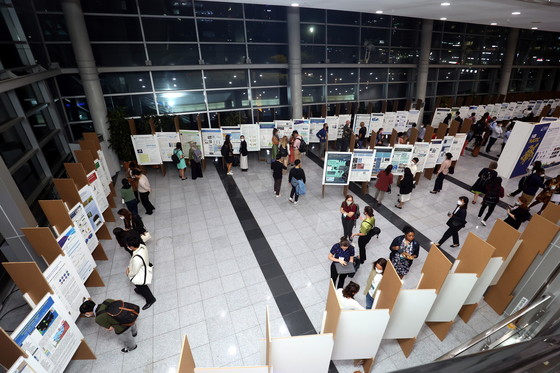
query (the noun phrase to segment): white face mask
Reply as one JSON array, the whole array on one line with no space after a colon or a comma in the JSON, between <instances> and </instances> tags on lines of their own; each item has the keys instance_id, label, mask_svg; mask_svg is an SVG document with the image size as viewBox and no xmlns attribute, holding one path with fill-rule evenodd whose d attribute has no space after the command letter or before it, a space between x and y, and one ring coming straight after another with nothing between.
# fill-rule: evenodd
<instances>
[{"instance_id":1,"label":"white face mask","mask_svg":"<svg viewBox=\"0 0 560 373\"><path fill-rule=\"evenodd\" d=\"M384 271L376 268L375 270L378 274L382 274L383 272Z\"/></svg>"},{"instance_id":2,"label":"white face mask","mask_svg":"<svg viewBox=\"0 0 560 373\"><path fill-rule=\"evenodd\" d=\"M123 220L126 218L123 216L119 216L120 219Z\"/></svg>"},{"instance_id":3,"label":"white face mask","mask_svg":"<svg viewBox=\"0 0 560 373\"><path fill-rule=\"evenodd\" d=\"M520 201L516 201L515 204L517 206L521 205L521 202Z\"/></svg>"},{"instance_id":4,"label":"white face mask","mask_svg":"<svg viewBox=\"0 0 560 373\"><path fill-rule=\"evenodd\" d=\"M352 200L348 200L346 201L347 205L351 205L353 201Z\"/></svg>"},{"instance_id":5,"label":"white face mask","mask_svg":"<svg viewBox=\"0 0 560 373\"><path fill-rule=\"evenodd\" d=\"M457 203L460 207L461 206L463 205L463 201L459 200L458 199Z\"/></svg>"}]
</instances>

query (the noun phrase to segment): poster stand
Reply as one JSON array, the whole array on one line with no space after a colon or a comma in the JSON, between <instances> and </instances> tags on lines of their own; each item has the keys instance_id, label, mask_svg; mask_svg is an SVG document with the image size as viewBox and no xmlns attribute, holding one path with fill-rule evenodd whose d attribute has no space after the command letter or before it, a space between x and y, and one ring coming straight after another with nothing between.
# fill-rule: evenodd
<instances>
[{"instance_id":1,"label":"poster stand","mask_svg":"<svg viewBox=\"0 0 560 373\"><path fill-rule=\"evenodd\" d=\"M549 203L542 213L541 216L546 219L553 223L557 224L560 220L560 205L555 204L553 203Z\"/></svg>"},{"instance_id":2,"label":"poster stand","mask_svg":"<svg viewBox=\"0 0 560 373\"><path fill-rule=\"evenodd\" d=\"M41 271L35 262L4 262L2 264L16 285L20 290L22 294L27 294L34 304L38 304L47 293L54 294L54 292L43 275Z\"/></svg>"},{"instance_id":3,"label":"poster stand","mask_svg":"<svg viewBox=\"0 0 560 373\"><path fill-rule=\"evenodd\" d=\"M455 136L457 133L459 129L460 124L458 121L452 120L451 124L449 127L448 136Z\"/></svg>"},{"instance_id":4,"label":"poster stand","mask_svg":"<svg viewBox=\"0 0 560 373\"><path fill-rule=\"evenodd\" d=\"M423 141L426 142L431 142L433 135L434 131L434 127L433 127L430 125L426 125L425 130L426 128Z\"/></svg>"},{"instance_id":5,"label":"poster stand","mask_svg":"<svg viewBox=\"0 0 560 373\"><path fill-rule=\"evenodd\" d=\"M414 145L417 140L419 131L418 130L417 128L411 128L410 135L411 136L407 139L407 143L411 145Z\"/></svg>"},{"instance_id":6,"label":"poster stand","mask_svg":"<svg viewBox=\"0 0 560 373\"><path fill-rule=\"evenodd\" d=\"M398 132L394 129L392 129L391 138L390 136L389 146L393 148L397 140Z\"/></svg>"},{"instance_id":7,"label":"poster stand","mask_svg":"<svg viewBox=\"0 0 560 373\"><path fill-rule=\"evenodd\" d=\"M448 127L449 126L443 123L440 123L437 129L436 134L436 138L439 139L443 140L446 135Z\"/></svg>"},{"instance_id":8,"label":"poster stand","mask_svg":"<svg viewBox=\"0 0 560 373\"><path fill-rule=\"evenodd\" d=\"M94 158L97 159L98 155L97 150L102 152L101 145L98 138L96 133L90 132L83 132L84 140L79 140L78 142L82 150L89 150ZM110 183L109 185L111 192L111 197L116 197L116 192L114 188L113 183ZM113 175L109 175L110 177Z\"/></svg>"},{"instance_id":9,"label":"poster stand","mask_svg":"<svg viewBox=\"0 0 560 373\"><path fill-rule=\"evenodd\" d=\"M129 117L128 122L131 134L132 135L137 135L137 130L135 122L135 120L130 118ZM166 176L166 168L163 162L161 164L157 165L158 164L150 166L153 168L158 168L162 171L162 176ZM150 118L148 122L150 127L151 135L155 135L155 126L153 118Z\"/></svg>"},{"instance_id":10,"label":"poster stand","mask_svg":"<svg viewBox=\"0 0 560 373\"><path fill-rule=\"evenodd\" d=\"M349 152L353 152L355 146L356 138L355 134L352 133L350 137ZM343 196L346 196L348 193L348 185L344 185L343 192ZM325 195L326 185L324 184L322 184L322 197L323 199ZM327 154L325 154L325 163L327 160Z\"/></svg>"},{"instance_id":11,"label":"poster stand","mask_svg":"<svg viewBox=\"0 0 560 373\"><path fill-rule=\"evenodd\" d=\"M89 150L75 150L74 153L79 164L81 163L85 171L86 175L93 171L96 171L95 164L93 156ZM110 208L115 208L117 207L114 200L114 188L113 188L110 195L107 198ZM112 183L109 184L112 185Z\"/></svg>"},{"instance_id":12,"label":"poster stand","mask_svg":"<svg viewBox=\"0 0 560 373\"><path fill-rule=\"evenodd\" d=\"M16 361L19 357L23 357L27 358L28 354L16 344L4 330L5 329L0 328L0 344L2 347L0 350L0 363L6 370L10 368Z\"/></svg>"}]
</instances>

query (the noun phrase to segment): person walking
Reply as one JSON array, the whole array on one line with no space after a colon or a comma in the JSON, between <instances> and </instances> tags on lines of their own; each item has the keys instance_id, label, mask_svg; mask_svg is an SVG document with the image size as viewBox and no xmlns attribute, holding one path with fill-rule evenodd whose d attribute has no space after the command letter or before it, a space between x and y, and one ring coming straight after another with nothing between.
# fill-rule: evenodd
<instances>
[{"instance_id":1,"label":"person walking","mask_svg":"<svg viewBox=\"0 0 560 373\"><path fill-rule=\"evenodd\" d=\"M343 289L337 289L336 293L342 310L364 310L364 307L359 304L354 298L355 294L359 293L360 286L352 281Z\"/></svg>"},{"instance_id":2,"label":"person walking","mask_svg":"<svg viewBox=\"0 0 560 373\"><path fill-rule=\"evenodd\" d=\"M222 155L226 164L227 170L227 175L233 175L232 171L231 170L233 163L234 157L233 150L233 146L230 139L230 135L228 134L225 138L224 144L222 145L221 152Z\"/></svg>"},{"instance_id":3,"label":"person walking","mask_svg":"<svg viewBox=\"0 0 560 373\"><path fill-rule=\"evenodd\" d=\"M135 292L145 298L146 303L142 308L142 310L148 310L156 301L156 300L148 286L152 281L152 266L149 261L148 250L137 237L129 237L127 240L127 246L133 253L125 272L129 279L135 286Z\"/></svg>"},{"instance_id":4,"label":"person walking","mask_svg":"<svg viewBox=\"0 0 560 373\"><path fill-rule=\"evenodd\" d=\"M336 268L335 263L339 263L343 266L349 265L353 265L354 259L355 249L346 238L342 237L341 238L340 242L333 245L329 253L328 258L331 261L330 272L333 283L337 288L344 288L344 282L348 274L339 274ZM338 284L336 283L338 278Z\"/></svg>"},{"instance_id":5,"label":"person walking","mask_svg":"<svg viewBox=\"0 0 560 373\"><path fill-rule=\"evenodd\" d=\"M529 173L527 174L520 179L518 183L518 189L512 192L507 194L508 197L512 197L522 193L524 184L527 179L527 177L534 173L540 169L542 169L542 165L541 161L535 161L534 163L527 167L526 171ZM544 176L542 179L544 183Z\"/></svg>"},{"instance_id":6,"label":"person walking","mask_svg":"<svg viewBox=\"0 0 560 373\"><path fill-rule=\"evenodd\" d=\"M459 247L459 237L458 233L466 224L466 219L468 203L468 198L464 196L460 196L458 200L457 204L455 208L452 212L448 212L448 216L449 218L446 224L449 227L435 246L440 247L448 238L453 237L453 243L451 247Z\"/></svg>"},{"instance_id":7,"label":"person walking","mask_svg":"<svg viewBox=\"0 0 560 373\"><path fill-rule=\"evenodd\" d=\"M176 144L176 148L173 150L173 154L176 156L179 161L176 165L177 168L179 173L179 178L180 176L181 180L186 180L185 174L185 170L187 166L186 163L185 157L183 153L181 142L177 142Z\"/></svg>"},{"instance_id":8,"label":"person walking","mask_svg":"<svg viewBox=\"0 0 560 373\"><path fill-rule=\"evenodd\" d=\"M366 309L372 309L373 304L377 290L387 264L387 260L384 258L380 258L374 262L369 276L364 289L364 294L366 297Z\"/></svg>"},{"instance_id":9,"label":"person walking","mask_svg":"<svg viewBox=\"0 0 560 373\"><path fill-rule=\"evenodd\" d=\"M305 173L303 169L301 169L301 161L297 158L294 163L295 163L295 167L293 167L290 171L288 178L292 187L289 199L290 202L297 204L300 193L303 194L300 188L302 183L304 188L306 181Z\"/></svg>"},{"instance_id":10,"label":"person walking","mask_svg":"<svg viewBox=\"0 0 560 373\"><path fill-rule=\"evenodd\" d=\"M147 232L145 228L144 224L140 216L132 214L128 209L120 208L117 213L120 219L123 220L124 224L126 230L133 230L137 232L140 236Z\"/></svg>"},{"instance_id":11,"label":"person walking","mask_svg":"<svg viewBox=\"0 0 560 373\"><path fill-rule=\"evenodd\" d=\"M420 245L415 239L415 231L409 226L405 226L403 230L404 235L397 236L390 245L390 260L401 280L409 271L414 259L418 258Z\"/></svg>"},{"instance_id":12,"label":"person walking","mask_svg":"<svg viewBox=\"0 0 560 373\"><path fill-rule=\"evenodd\" d=\"M484 194L486 190L486 186L498 175L496 170L498 166L498 163L494 161L491 161L488 167L484 168L479 172L477 181L473 185L471 188L471 191L474 195L472 202L472 204L476 204L478 199L479 195Z\"/></svg>"},{"instance_id":13,"label":"person walking","mask_svg":"<svg viewBox=\"0 0 560 373\"><path fill-rule=\"evenodd\" d=\"M353 235L352 232L356 219L358 211L358 206L354 202L352 195L348 194L345 199L342 203L340 207L341 218L343 230L343 237L349 239L351 243Z\"/></svg>"},{"instance_id":14,"label":"person walking","mask_svg":"<svg viewBox=\"0 0 560 373\"><path fill-rule=\"evenodd\" d=\"M316 133L316 135L319 140L319 156L322 160L323 159L325 155L325 151L328 137L328 127L327 123L323 123L323 128Z\"/></svg>"},{"instance_id":15,"label":"person walking","mask_svg":"<svg viewBox=\"0 0 560 373\"><path fill-rule=\"evenodd\" d=\"M502 137L503 132L502 125L502 124L495 121L494 121L490 124L489 128L491 132L486 148L486 153L490 153L492 147L498 139L498 138Z\"/></svg>"},{"instance_id":16,"label":"person walking","mask_svg":"<svg viewBox=\"0 0 560 373\"><path fill-rule=\"evenodd\" d=\"M202 168L202 153L198 146L195 142L191 142L190 146L189 155L189 161L191 168L191 176L193 180L195 180L200 177L201 178L203 177Z\"/></svg>"},{"instance_id":17,"label":"person walking","mask_svg":"<svg viewBox=\"0 0 560 373\"><path fill-rule=\"evenodd\" d=\"M385 170L379 172L377 176L377 180L375 184L376 192L374 197L377 202L377 205L380 206L386 192L390 191L390 187L393 182L393 176L392 172L393 167L392 165L388 165Z\"/></svg>"},{"instance_id":18,"label":"person walking","mask_svg":"<svg viewBox=\"0 0 560 373\"><path fill-rule=\"evenodd\" d=\"M283 174L283 170L287 170L287 167L279 161L282 159L280 152L276 155L276 159L275 161L271 163L271 169L273 170L274 190L275 195L277 198L280 197L280 192Z\"/></svg>"},{"instance_id":19,"label":"person walking","mask_svg":"<svg viewBox=\"0 0 560 373\"><path fill-rule=\"evenodd\" d=\"M522 196L526 199L528 204L532 202L538 190L545 187L543 180L544 176L544 169L541 168L536 171L527 177L525 182L523 188Z\"/></svg>"},{"instance_id":20,"label":"person walking","mask_svg":"<svg viewBox=\"0 0 560 373\"><path fill-rule=\"evenodd\" d=\"M375 221L373 209L371 206L368 205L364 207L364 217L360 226L359 232L352 234L351 238L358 236L359 255L356 259L362 264L366 261L367 257L366 248L367 245L370 241L373 236L375 231L379 232L379 229L374 229L375 225Z\"/></svg>"},{"instance_id":21,"label":"person walking","mask_svg":"<svg viewBox=\"0 0 560 373\"><path fill-rule=\"evenodd\" d=\"M279 148L279 152L280 156L281 156L280 161L286 168L287 169L288 164L292 162L289 161L290 151L290 145L287 136L283 136L280 142ZM283 171L283 174L285 174L285 171Z\"/></svg>"},{"instance_id":22,"label":"person walking","mask_svg":"<svg viewBox=\"0 0 560 373\"><path fill-rule=\"evenodd\" d=\"M438 170L436 180L434 185L434 189L429 193L435 194L441 192L444 180L448 174L452 163L451 158L452 160L452 154L448 152L448 153L445 154L446 159L443 161Z\"/></svg>"},{"instance_id":23,"label":"person walking","mask_svg":"<svg viewBox=\"0 0 560 373\"><path fill-rule=\"evenodd\" d=\"M552 198L553 194L558 194L560 190L560 175L555 176L557 177L547 180L544 184L544 189L536 196L536 200L531 203L529 209L541 203L542 203L542 207L537 214L540 215L546 207Z\"/></svg>"},{"instance_id":24,"label":"person walking","mask_svg":"<svg viewBox=\"0 0 560 373\"><path fill-rule=\"evenodd\" d=\"M138 332L137 327L135 323L140 313L140 309L137 305L119 300L112 299L108 298L98 305L90 299L85 300L80 306L79 311L83 316L88 318L95 317L95 323L102 327L108 331L114 331L117 336L124 345L120 352L127 353L137 349L135 338Z\"/></svg>"},{"instance_id":25,"label":"person walking","mask_svg":"<svg viewBox=\"0 0 560 373\"><path fill-rule=\"evenodd\" d=\"M280 139L278 134L279 130L276 128L274 128L273 131L271 142L272 142L271 155L271 159L274 161L276 158L277 153L278 155L278 150L280 142Z\"/></svg>"},{"instance_id":26,"label":"person walking","mask_svg":"<svg viewBox=\"0 0 560 373\"><path fill-rule=\"evenodd\" d=\"M504 197L504 189L501 184L502 184L502 178L496 177L486 185L486 189L480 210L479 209L478 217L481 218L484 213L485 209L488 208L488 211L485 217L481 220L481 224L485 226L487 225L486 222L493 212L500 199Z\"/></svg>"},{"instance_id":27,"label":"person walking","mask_svg":"<svg viewBox=\"0 0 560 373\"><path fill-rule=\"evenodd\" d=\"M243 135L241 135L240 140L241 140L240 145L240 151L239 149L240 155L240 168L242 172L247 172L248 170L248 153L247 144Z\"/></svg>"},{"instance_id":28,"label":"person walking","mask_svg":"<svg viewBox=\"0 0 560 373\"><path fill-rule=\"evenodd\" d=\"M525 197L521 196L516 200L514 205L509 207L506 211L507 211L507 218L503 221L516 229L519 229L521 224L526 221L530 219L531 216L529 210L528 203Z\"/></svg>"},{"instance_id":29,"label":"person walking","mask_svg":"<svg viewBox=\"0 0 560 373\"><path fill-rule=\"evenodd\" d=\"M122 200L126 205L128 210L134 215L138 215L138 202L135 196L131 185L128 180L128 179L124 178L121 180L122 186L120 192Z\"/></svg>"},{"instance_id":30,"label":"person walking","mask_svg":"<svg viewBox=\"0 0 560 373\"><path fill-rule=\"evenodd\" d=\"M404 203L410 200L412 191L415 188L414 183L415 181L412 173L409 167L405 167L404 172L403 178L400 182L399 188L399 194L398 203L394 206L400 209L404 206Z\"/></svg>"},{"instance_id":31,"label":"person walking","mask_svg":"<svg viewBox=\"0 0 560 373\"><path fill-rule=\"evenodd\" d=\"M151 187L148 179L146 175L142 174L139 169L133 169L132 172L133 177L138 180L138 190L141 202L143 206L146 210L146 215L152 215L155 208L149 200L149 196L151 192Z\"/></svg>"}]
</instances>

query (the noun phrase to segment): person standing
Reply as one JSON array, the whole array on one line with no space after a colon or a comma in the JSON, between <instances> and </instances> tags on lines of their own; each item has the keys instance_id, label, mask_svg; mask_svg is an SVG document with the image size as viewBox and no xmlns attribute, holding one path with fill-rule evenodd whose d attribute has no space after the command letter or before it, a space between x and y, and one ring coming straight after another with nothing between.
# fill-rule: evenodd
<instances>
[{"instance_id":1,"label":"person standing","mask_svg":"<svg viewBox=\"0 0 560 373\"><path fill-rule=\"evenodd\" d=\"M448 153L445 154L446 159L443 161L438 170L436 180L434 185L434 189L429 193L435 194L441 192L443 184L443 182L448 173L452 163L451 158L452 160L452 154L448 152Z\"/></svg>"},{"instance_id":2,"label":"person standing","mask_svg":"<svg viewBox=\"0 0 560 373\"><path fill-rule=\"evenodd\" d=\"M373 304L377 290L382 278L385 269L388 261L384 258L380 258L373 263L372 269L369 276L365 286L364 295L366 295L366 309L372 309Z\"/></svg>"},{"instance_id":3,"label":"person standing","mask_svg":"<svg viewBox=\"0 0 560 373\"><path fill-rule=\"evenodd\" d=\"M353 236L352 231L356 221L357 213L358 206L354 203L352 195L346 195L345 201L343 201L340 207L342 225L343 227L343 237L350 240L352 243L352 238Z\"/></svg>"},{"instance_id":4,"label":"person standing","mask_svg":"<svg viewBox=\"0 0 560 373\"><path fill-rule=\"evenodd\" d=\"M336 293L342 310L364 310L364 307L359 304L354 298L355 294L359 293L360 286L352 281L343 289L337 289Z\"/></svg>"},{"instance_id":5,"label":"person standing","mask_svg":"<svg viewBox=\"0 0 560 373\"><path fill-rule=\"evenodd\" d=\"M295 136L292 132L292 134L289 140L289 164L292 165L294 164L296 159L295 156L295 149L294 144L295 140Z\"/></svg>"},{"instance_id":6,"label":"person standing","mask_svg":"<svg viewBox=\"0 0 560 373\"><path fill-rule=\"evenodd\" d=\"M414 179L416 180L416 179L416 175L418 171L418 167L417 164L419 161L420 160L416 157L414 157L411 162L409 166L410 169ZM415 185L416 183L416 181L415 180Z\"/></svg>"},{"instance_id":7,"label":"person standing","mask_svg":"<svg viewBox=\"0 0 560 373\"><path fill-rule=\"evenodd\" d=\"M138 215L138 201L137 201L131 186L128 179L124 178L121 180L122 186L120 191L121 197L127 207L128 210L132 212L133 215Z\"/></svg>"},{"instance_id":8,"label":"person standing","mask_svg":"<svg viewBox=\"0 0 560 373\"><path fill-rule=\"evenodd\" d=\"M497 172L498 162L492 161L487 168L484 168L479 172L477 181L473 185L471 188L471 191L474 195L473 199L472 204L476 204L477 201L480 194L484 194L486 190L486 186L495 178L497 177Z\"/></svg>"},{"instance_id":9,"label":"person standing","mask_svg":"<svg viewBox=\"0 0 560 373\"><path fill-rule=\"evenodd\" d=\"M136 349L137 345L135 339L138 332L135 322L139 315L140 309L137 305L119 300L109 299L105 299L102 303L98 305L90 299L86 299L80 306L79 311L86 318L95 317L95 323L109 331L114 331L124 345L120 352L127 353ZM126 316L126 322L120 321Z\"/></svg>"},{"instance_id":10,"label":"person standing","mask_svg":"<svg viewBox=\"0 0 560 373\"><path fill-rule=\"evenodd\" d=\"M138 179L136 179L133 175L133 170L137 169L141 172L142 172L135 162L129 162L127 173L127 178L132 187L133 192L138 203L140 201L138 189Z\"/></svg>"},{"instance_id":11,"label":"person standing","mask_svg":"<svg viewBox=\"0 0 560 373\"><path fill-rule=\"evenodd\" d=\"M316 136L318 137L319 141L319 155L321 159L323 159L325 155L325 151L328 137L328 127L327 123L323 123L323 127L321 130L317 132Z\"/></svg>"},{"instance_id":12,"label":"person standing","mask_svg":"<svg viewBox=\"0 0 560 373\"><path fill-rule=\"evenodd\" d=\"M404 235L397 236L390 245L390 260L394 267L397 273L401 279L408 273L412 264L413 260L417 258L419 254L419 244L415 239L415 232L410 226L406 226L403 230Z\"/></svg>"},{"instance_id":13,"label":"person standing","mask_svg":"<svg viewBox=\"0 0 560 373\"><path fill-rule=\"evenodd\" d=\"M147 176L142 174L139 169L133 169L132 172L133 177L138 180L138 190L140 197L141 202L143 206L146 210L146 215L152 215L155 208L149 200L149 196L151 192L151 187Z\"/></svg>"},{"instance_id":14,"label":"person standing","mask_svg":"<svg viewBox=\"0 0 560 373\"><path fill-rule=\"evenodd\" d=\"M271 153L271 159L274 161L276 158L277 153L278 155L278 149L280 141L280 139L278 133L279 132L277 128L274 128L273 131L272 139L271 140L272 144Z\"/></svg>"},{"instance_id":15,"label":"person standing","mask_svg":"<svg viewBox=\"0 0 560 373\"><path fill-rule=\"evenodd\" d=\"M501 155L504 149L511 134L514 124L513 120L512 122L507 128L506 126L506 130L502 137L503 141L501 145L501 150L498 156L502 156Z\"/></svg>"},{"instance_id":16,"label":"person standing","mask_svg":"<svg viewBox=\"0 0 560 373\"><path fill-rule=\"evenodd\" d=\"M344 126L342 131L341 146L341 152L347 152L349 146L352 133L352 129L349 120L347 120Z\"/></svg>"},{"instance_id":17,"label":"person standing","mask_svg":"<svg viewBox=\"0 0 560 373\"><path fill-rule=\"evenodd\" d=\"M366 142L367 130L365 126L365 122L360 122L360 128L358 134L358 147L363 149L366 148Z\"/></svg>"},{"instance_id":18,"label":"person standing","mask_svg":"<svg viewBox=\"0 0 560 373\"><path fill-rule=\"evenodd\" d=\"M240 140L241 141L240 146L240 151L239 149L240 155L240 168L242 172L247 172L248 170L248 153L247 144L243 135L241 135Z\"/></svg>"},{"instance_id":19,"label":"person standing","mask_svg":"<svg viewBox=\"0 0 560 373\"><path fill-rule=\"evenodd\" d=\"M478 217L481 218L486 208L488 207L488 211L485 217L481 221L482 225L486 226L486 222L493 212L500 199L504 197L504 189L501 184L503 179L499 177L496 177L486 185L486 189L480 210L479 211Z\"/></svg>"},{"instance_id":20,"label":"person standing","mask_svg":"<svg viewBox=\"0 0 560 373\"><path fill-rule=\"evenodd\" d=\"M491 132L486 148L486 153L490 153L492 147L498 139L498 138L502 137L503 132L502 125L501 123L496 123L498 122L494 121L490 124L489 128Z\"/></svg>"},{"instance_id":21,"label":"person standing","mask_svg":"<svg viewBox=\"0 0 560 373\"><path fill-rule=\"evenodd\" d=\"M380 206L384 197L385 193L389 191L390 187L393 182L393 175L391 172L393 168L393 165L388 165L385 170L379 172L377 176L377 180L375 184L375 188L377 189L374 199L377 201L377 205Z\"/></svg>"},{"instance_id":22,"label":"person standing","mask_svg":"<svg viewBox=\"0 0 560 373\"><path fill-rule=\"evenodd\" d=\"M409 143L410 143L412 135L412 133L413 129L417 127L417 125L416 123L412 123L410 128L407 130L406 135L407 138Z\"/></svg>"},{"instance_id":23,"label":"person standing","mask_svg":"<svg viewBox=\"0 0 560 373\"><path fill-rule=\"evenodd\" d=\"M279 148L279 153L281 157L280 161L286 168L287 170L287 167L290 162L289 163L290 149L290 145L287 136L283 136L280 143ZM285 172L284 170L283 175Z\"/></svg>"},{"instance_id":24,"label":"person standing","mask_svg":"<svg viewBox=\"0 0 560 373\"><path fill-rule=\"evenodd\" d=\"M443 122L444 124L449 125L451 120L452 120L452 113L450 113L444 118Z\"/></svg>"},{"instance_id":25,"label":"person standing","mask_svg":"<svg viewBox=\"0 0 560 373\"><path fill-rule=\"evenodd\" d=\"M529 210L528 203L525 197L521 196L515 202L514 206L510 206L507 210L507 218L503 221L516 229L519 229L520 225L524 222L530 219L530 215Z\"/></svg>"},{"instance_id":26,"label":"person standing","mask_svg":"<svg viewBox=\"0 0 560 373\"><path fill-rule=\"evenodd\" d=\"M146 303L142 308L142 310L148 310L156 301L156 300L148 286L152 280L152 267L149 260L148 251L145 245L144 246L137 237L129 237L127 240L127 246L133 253L125 272L129 279L135 286L135 292L145 298Z\"/></svg>"},{"instance_id":27,"label":"person standing","mask_svg":"<svg viewBox=\"0 0 560 373\"><path fill-rule=\"evenodd\" d=\"M300 160L301 163L301 154L300 147L302 143L303 138L299 135L298 131L294 130L292 134L294 138L293 147L294 155L294 159L296 160Z\"/></svg>"},{"instance_id":28,"label":"person standing","mask_svg":"<svg viewBox=\"0 0 560 373\"><path fill-rule=\"evenodd\" d=\"M422 142L424 141L424 139L426 131L426 124L422 124L420 129L418 133L418 137L417 141Z\"/></svg>"},{"instance_id":29,"label":"person standing","mask_svg":"<svg viewBox=\"0 0 560 373\"><path fill-rule=\"evenodd\" d=\"M202 153L198 146L195 142L191 142L190 146L189 155L189 160L191 167L191 174L193 181L199 177L203 178L202 169Z\"/></svg>"},{"instance_id":30,"label":"person standing","mask_svg":"<svg viewBox=\"0 0 560 373\"><path fill-rule=\"evenodd\" d=\"M226 164L227 170L227 175L233 175L232 171L231 170L233 163L234 157L233 150L233 146L230 139L230 135L228 134L225 138L224 144L222 145L221 152L222 155Z\"/></svg>"},{"instance_id":31,"label":"person standing","mask_svg":"<svg viewBox=\"0 0 560 373\"><path fill-rule=\"evenodd\" d=\"M342 237L339 243L334 244L329 252L328 259L331 261L330 272L333 283L337 288L344 288L344 282L348 274L338 274L335 263L339 263L344 266L347 265L353 265L354 259L355 249L346 238ZM338 284L336 283L338 278Z\"/></svg>"},{"instance_id":32,"label":"person standing","mask_svg":"<svg viewBox=\"0 0 560 373\"><path fill-rule=\"evenodd\" d=\"M181 180L186 180L185 174L186 164L185 158L182 150L182 146L180 142L176 142L176 147L173 151L173 153L179 160L179 162L175 164L177 168L179 173L179 178L180 176Z\"/></svg>"},{"instance_id":33,"label":"person standing","mask_svg":"<svg viewBox=\"0 0 560 373\"><path fill-rule=\"evenodd\" d=\"M120 247L121 246L132 257L133 253L129 248L128 250L127 241L129 237L138 237L144 245L144 243L140 236L136 231L132 229L128 230L123 229L119 227L117 227L113 229L113 233Z\"/></svg>"},{"instance_id":34,"label":"person standing","mask_svg":"<svg viewBox=\"0 0 560 373\"><path fill-rule=\"evenodd\" d=\"M377 131L376 136L376 146L382 146L384 145L383 138L383 128L381 128Z\"/></svg>"},{"instance_id":35,"label":"person standing","mask_svg":"<svg viewBox=\"0 0 560 373\"><path fill-rule=\"evenodd\" d=\"M297 205L299 196L301 191L299 190L300 186L298 185L301 181L304 185L306 182L305 171L301 167L301 161L298 159L294 161L295 166L290 171L288 178L292 187L289 199L290 203L291 202Z\"/></svg>"},{"instance_id":36,"label":"person standing","mask_svg":"<svg viewBox=\"0 0 560 373\"><path fill-rule=\"evenodd\" d=\"M414 178L412 173L409 167L405 167L404 174L402 181L401 179L399 187L400 188L399 192L400 196L399 195L398 203L394 206L402 210L404 203L410 200L412 191L414 188Z\"/></svg>"},{"instance_id":37,"label":"person standing","mask_svg":"<svg viewBox=\"0 0 560 373\"><path fill-rule=\"evenodd\" d=\"M453 211L448 213L449 218L446 224L449 227L435 246L440 247L448 238L453 237L453 243L451 247L459 247L459 237L458 233L466 224L466 219L468 202L468 198L464 196L460 196L458 201L456 207Z\"/></svg>"},{"instance_id":38,"label":"person standing","mask_svg":"<svg viewBox=\"0 0 560 373\"><path fill-rule=\"evenodd\" d=\"M274 188L274 192L277 198L280 197L280 192L283 174L283 170L286 170L287 168L285 165L280 162L281 158L282 158L280 153L279 152L276 156L276 160L275 161L271 163L271 168L273 171Z\"/></svg>"},{"instance_id":39,"label":"person standing","mask_svg":"<svg viewBox=\"0 0 560 373\"><path fill-rule=\"evenodd\" d=\"M454 119L456 121L461 125L463 123L463 119L462 119L459 111L457 111L455 115L456 115Z\"/></svg>"},{"instance_id":40,"label":"person standing","mask_svg":"<svg viewBox=\"0 0 560 373\"><path fill-rule=\"evenodd\" d=\"M364 207L364 214L365 216L360 226L359 232L352 234L351 238L358 236L359 256L356 260L359 260L360 264L362 264L367 260L366 247L370 241L374 234L375 221L373 209L371 206L368 205Z\"/></svg>"},{"instance_id":41,"label":"person standing","mask_svg":"<svg viewBox=\"0 0 560 373\"><path fill-rule=\"evenodd\" d=\"M545 186L543 182L544 174L544 169L541 168L536 171L527 177L523 187L523 191L522 196L526 199L528 204L532 202L539 188L544 188Z\"/></svg>"}]
</instances>

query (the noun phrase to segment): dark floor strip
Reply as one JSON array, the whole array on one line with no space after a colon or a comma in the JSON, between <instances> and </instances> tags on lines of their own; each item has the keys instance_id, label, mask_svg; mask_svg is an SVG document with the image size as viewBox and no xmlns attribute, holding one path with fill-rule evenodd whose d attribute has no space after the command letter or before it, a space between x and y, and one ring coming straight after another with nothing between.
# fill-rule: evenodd
<instances>
[{"instance_id":1,"label":"dark floor strip","mask_svg":"<svg viewBox=\"0 0 560 373\"><path fill-rule=\"evenodd\" d=\"M374 209L378 213L401 230L410 225L415 231L415 238L424 249L429 252L431 245L431 240L421 233L421 232L385 206L383 205L378 206L374 197L369 194L362 194L361 190L361 186L355 183L350 183L349 189L353 193L358 196ZM309 152L307 154L310 159L322 168L324 165L324 161L319 158L316 154ZM456 259L444 250L440 248L443 254L453 263Z\"/></svg>"},{"instance_id":2,"label":"dark floor strip","mask_svg":"<svg viewBox=\"0 0 560 373\"><path fill-rule=\"evenodd\" d=\"M480 156L496 161L498 161L499 157L493 156L486 153L481 150L479 153L479 157ZM473 148L467 148L464 150L467 150L471 152L472 153Z\"/></svg>"}]
</instances>

